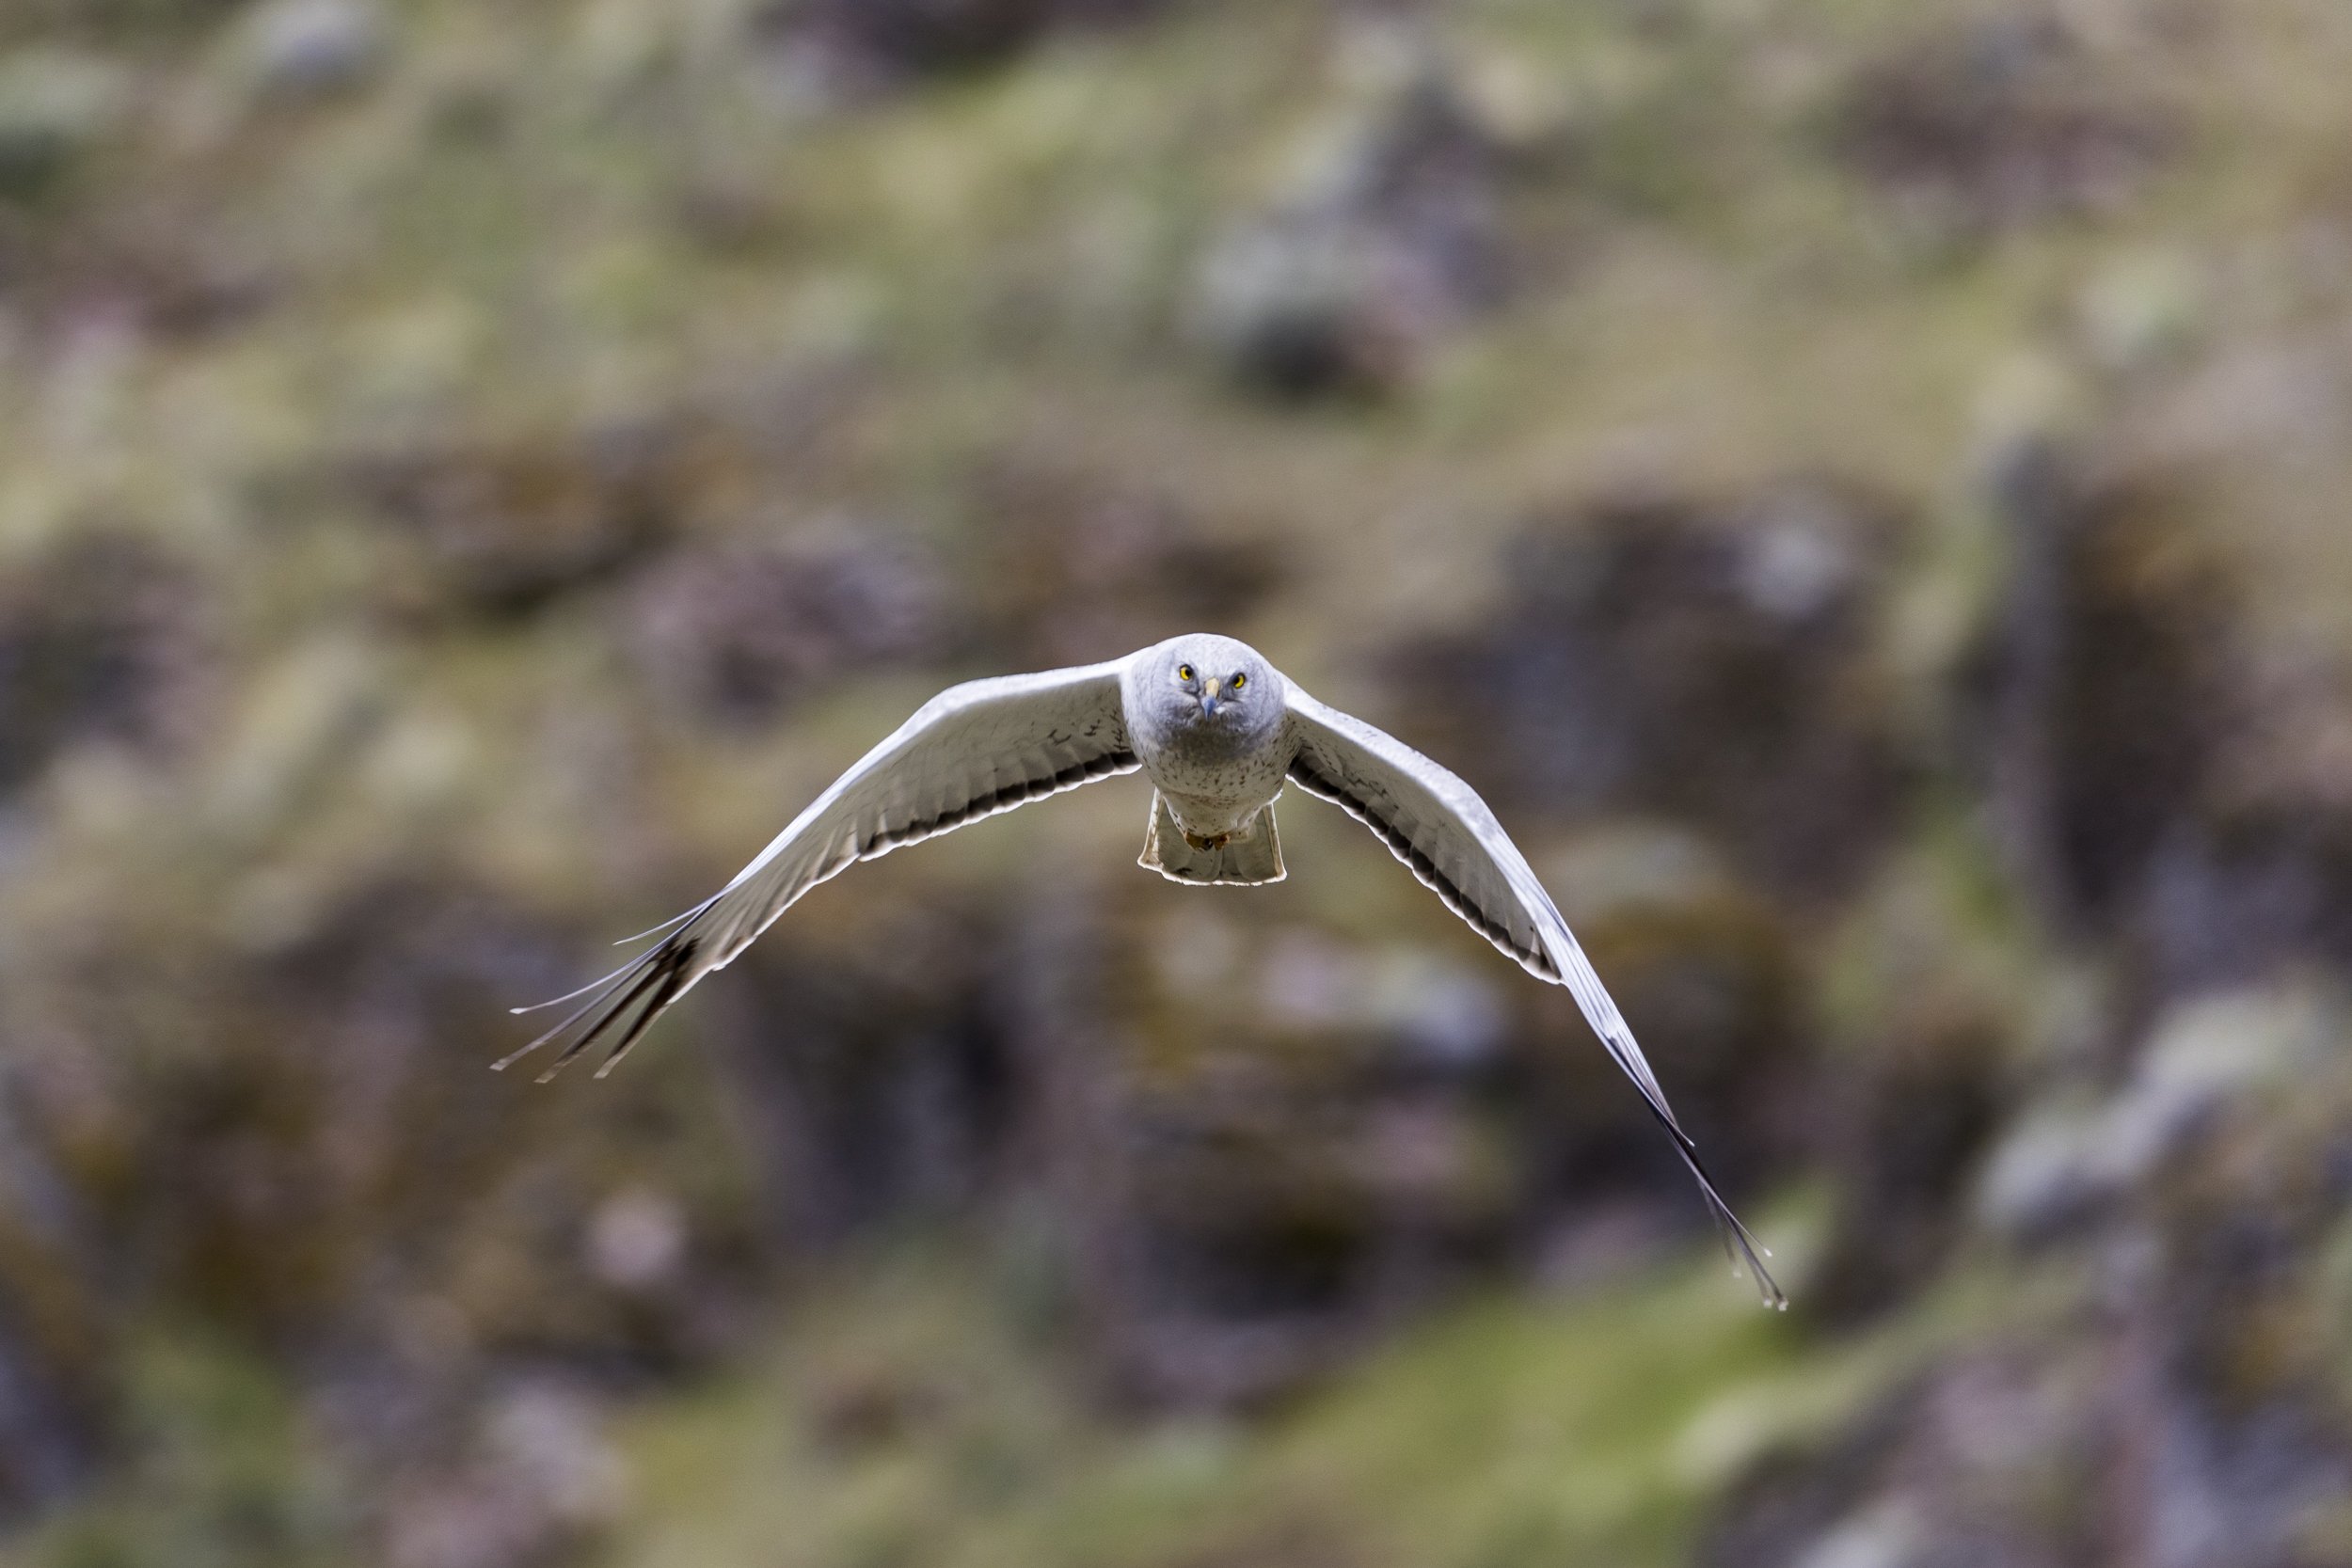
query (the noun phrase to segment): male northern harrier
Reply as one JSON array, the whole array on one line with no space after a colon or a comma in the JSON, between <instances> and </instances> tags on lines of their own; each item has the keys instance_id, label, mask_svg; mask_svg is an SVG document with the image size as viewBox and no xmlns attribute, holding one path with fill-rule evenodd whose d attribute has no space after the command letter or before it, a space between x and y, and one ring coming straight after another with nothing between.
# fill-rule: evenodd
<instances>
[{"instance_id":1,"label":"male northern harrier","mask_svg":"<svg viewBox=\"0 0 2352 1568\"><path fill-rule=\"evenodd\" d=\"M1771 1306L1786 1307L1753 1238L1724 1202L1675 1117L1625 1021L1539 880L1478 795L1453 773L1383 732L1310 698L1244 642L1199 633L1172 639L1117 660L1057 671L974 681L943 691L834 784L718 894L648 933L660 942L607 976L555 1002L588 998L574 1014L496 1066L501 1069L581 1024L542 1082L606 1035L617 1037L597 1075L610 1071L660 1014L706 974L726 965L803 893L859 861L1097 779L1144 769L1156 786L1141 864L1187 884L1265 884L1285 876L1272 807L1287 781L1364 822L1456 914L1538 978L1565 987L1695 1178L1715 1218Z\"/></svg>"}]
</instances>

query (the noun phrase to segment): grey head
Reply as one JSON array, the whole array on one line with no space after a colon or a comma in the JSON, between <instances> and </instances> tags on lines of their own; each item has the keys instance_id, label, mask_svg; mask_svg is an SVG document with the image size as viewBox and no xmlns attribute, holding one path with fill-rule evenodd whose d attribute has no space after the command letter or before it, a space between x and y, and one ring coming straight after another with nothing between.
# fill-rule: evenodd
<instances>
[{"instance_id":1,"label":"grey head","mask_svg":"<svg viewBox=\"0 0 2352 1568\"><path fill-rule=\"evenodd\" d=\"M1189 751L1209 750L1243 754L1271 741L1282 732L1285 721L1283 677L1257 651L1235 638L1196 632L1173 638L1142 650L1130 665L1123 688L1131 720L1164 743L1175 743Z\"/></svg>"}]
</instances>

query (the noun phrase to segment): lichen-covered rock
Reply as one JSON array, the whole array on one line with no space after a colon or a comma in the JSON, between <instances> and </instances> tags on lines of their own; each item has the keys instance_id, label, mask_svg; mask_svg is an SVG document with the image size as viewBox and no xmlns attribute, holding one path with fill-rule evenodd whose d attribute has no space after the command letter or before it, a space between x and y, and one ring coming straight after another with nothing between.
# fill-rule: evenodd
<instances>
[{"instance_id":1,"label":"lichen-covered rock","mask_svg":"<svg viewBox=\"0 0 2352 1568\"><path fill-rule=\"evenodd\" d=\"M1503 154L1442 75L1418 71L1369 108L1359 107L1301 175L1298 188L1226 231L1203 257L1190 311L1196 331L1245 383L1279 397L1302 399L1395 392L1406 385L1441 338L1501 301L1507 282L1506 248L1496 188Z\"/></svg>"},{"instance_id":2,"label":"lichen-covered rock","mask_svg":"<svg viewBox=\"0 0 2352 1568\"><path fill-rule=\"evenodd\" d=\"M675 524L680 491L675 441L668 430L634 426L588 432L580 439L523 437L505 442L476 440L361 454L347 464L342 483L412 552L410 570L389 572L381 591L394 609L432 615L452 600L474 613L498 617L524 613L574 588L607 580L644 555Z\"/></svg>"},{"instance_id":3,"label":"lichen-covered rock","mask_svg":"<svg viewBox=\"0 0 2352 1568\"><path fill-rule=\"evenodd\" d=\"M92 533L76 539L0 576L0 795L25 786L57 753L81 743L106 742L165 753L195 738L207 705L214 626L204 586L180 561L134 535Z\"/></svg>"},{"instance_id":4,"label":"lichen-covered rock","mask_svg":"<svg viewBox=\"0 0 2352 1568\"><path fill-rule=\"evenodd\" d=\"M1988 1164L1979 1210L1987 1223L2020 1238L2062 1224L2075 1261L2049 1279L2014 1278L1972 1316L1952 1319L1953 1338L1915 1374L1826 1439L1759 1465L1741 1486L1703 1560L1726 1563L2156 1560L2203 1567L2290 1568L2328 1558L2342 1489L2352 1477L2352 1431L2324 1324L2341 1307L2344 1286L2333 1262L2350 1210L2334 1147L2352 1088L2340 1050L2352 1022L2339 991L2323 984L2282 981L2181 1006L2155 1023L2131 1077L2103 1105L2028 1111Z\"/></svg>"},{"instance_id":5,"label":"lichen-covered rock","mask_svg":"<svg viewBox=\"0 0 2352 1568\"><path fill-rule=\"evenodd\" d=\"M0 202L26 202L52 192L78 158L94 147L118 123L130 103L130 85L119 67L99 55L61 48L30 45L0 56Z\"/></svg>"},{"instance_id":6,"label":"lichen-covered rock","mask_svg":"<svg viewBox=\"0 0 2352 1568\"><path fill-rule=\"evenodd\" d=\"M2112 1096L2090 1103L2043 1103L2020 1119L1995 1151L1985 1170L1977 1206L1985 1222L2013 1233L2041 1232L2147 1188L2168 1161L2177 1158L2216 1114L2254 1088L2281 1085L2320 1066L2339 1041L2340 1021L2316 998L2273 989L2210 997L2180 1006L2154 1024L2126 1081Z\"/></svg>"},{"instance_id":7,"label":"lichen-covered rock","mask_svg":"<svg viewBox=\"0 0 2352 1568\"><path fill-rule=\"evenodd\" d=\"M1835 888L1867 866L1893 819L1905 772L1873 631L1889 522L1875 504L1834 487L1793 483L1719 506L1668 497L1621 499L1529 525L1516 546L1500 604L1479 631L1414 649L1395 661L1404 689L1443 729L1449 756L1484 759L1486 775L1507 781L1508 799L1590 813L1631 801L1687 816L1772 883L1796 890Z\"/></svg>"},{"instance_id":8,"label":"lichen-covered rock","mask_svg":"<svg viewBox=\"0 0 2352 1568\"><path fill-rule=\"evenodd\" d=\"M2057 8L2028 5L1954 26L1937 28L1856 74L1835 116L1832 141L1843 159L1930 229L1963 235L2117 204L2154 169L2170 141L2164 117L2118 68L2123 49L2096 47Z\"/></svg>"},{"instance_id":9,"label":"lichen-covered rock","mask_svg":"<svg viewBox=\"0 0 2352 1568\"><path fill-rule=\"evenodd\" d=\"M379 67L389 41L389 25L381 8L371 0L267 0L239 18L243 51L259 87L266 94L290 99L317 99L343 92L364 82Z\"/></svg>"},{"instance_id":10,"label":"lichen-covered rock","mask_svg":"<svg viewBox=\"0 0 2352 1568\"><path fill-rule=\"evenodd\" d=\"M1203 516L1184 496L1157 483L1138 483L1073 468L1039 452L1018 451L990 462L974 485L982 535L958 566L976 636L1008 667L1039 668L1102 659L1196 626L1242 625L1295 576L1282 542L1255 517Z\"/></svg>"},{"instance_id":11,"label":"lichen-covered rock","mask_svg":"<svg viewBox=\"0 0 2352 1568\"><path fill-rule=\"evenodd\" d=\"M2002 454L1994 467L1990 489L2005 529L2010 578L1987 667L1983 773L2018 873L2054 920L2118 925L2128 921L2161 846L2194 811L2224 716L2232 655L2223 631L2227 576L2199 555L2192 532L2168 513L2164 489L2086 474L2082 462L2042 442L2027 441Z\"/></svg>"},{"instance_id":12,"label":"lichen-covered rock","mask_svg":"<svg viewBox=\"0 0 2352 1568\"><path fill-rule=\"evenodd\" d=\"M816 55L832 75L878 81L961 71L1000 62L1053 30L1128 20L1156 8L1166 0L774 0L762 24L791 47Z\"/></svg>"},{"instance_id":13,"label":"lichen-covered rock","mask_svg":"<svg viewBox=\"0 0 2352 1568\"><path fill-rule=\"evenodd\" d=\"M924 550L880 529L847 526L798 544L675 552L650 566L630 591L633 649L654 686L695 712L731 725L767 721L814 686L864 670L934 657L951 643L953 616L939 564Z\"/></svg>"},{"instance_id":14,"label":"lichen-covered rock","mask_svg":"<svg viewBox=\"0 0 2352 1568\"><path fill-rule=\"evenodd\" d=\"M1966 1231L1961 1202L1986 1157L1986 1146L2001 1132L2013 1091L2008 1082L2006 1018L1976 997L1939 987L1906 997L1869 1038L1850 1053L1827 1053L1822 1069L1831 1086L1809 1124L1827 1168L1838 1173L1838 1228L1807 1292L1810 1306L1830 1318L1850 1318L1883 1311L1933 1275Z\"/></svg>"}]
</instances>

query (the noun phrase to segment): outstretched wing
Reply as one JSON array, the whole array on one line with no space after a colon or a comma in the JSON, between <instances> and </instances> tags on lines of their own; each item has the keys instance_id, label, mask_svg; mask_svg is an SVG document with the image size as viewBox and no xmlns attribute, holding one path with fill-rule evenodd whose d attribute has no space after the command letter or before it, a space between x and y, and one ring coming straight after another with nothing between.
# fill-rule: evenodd
<instances>
[{"instance_id":1,"label":"outstretched wing","mask_svg":"<svg viewBox=\"0 0 2352 1568\"><path fill-rule=\"evenodd\" d=\"M1540 979L1567 987L1608 1052L1639 1090L1698 1182L1714 1216L1771 1306L1785 1307L1785 1299L1761 1259L1764 1251L1725 1203L1678 1123L1628 1025L1543 885L1480 797L1456 775L1382 731L1317 701L1292 686L1286 699L1295 750L1288 777L1307 792L1338 804L1367 826L1454 912Z\"/></svg>"},{"instance_id":2,"label":"outstretched wing","mask_svg":"<svg viewBox=\"0 0 2352 1568\"><path fill-rule=\"evenodd\" d=\"M1034 674L985 679L953 687L930 701L826 790L716 895L644 936L662 936L658 945L592 985L540 1007L586 997L578 1011L495 1066L501 1070L548 1042L578 1030L541 1078L543 1083L603 1036L615 1039L597 1074L609 1072L658 1016L705 974L728 963L796 899L850 864L1063 790L1138 768L1125 728L1120 689L1125 659Z\"/></svg>"}]
</instances>

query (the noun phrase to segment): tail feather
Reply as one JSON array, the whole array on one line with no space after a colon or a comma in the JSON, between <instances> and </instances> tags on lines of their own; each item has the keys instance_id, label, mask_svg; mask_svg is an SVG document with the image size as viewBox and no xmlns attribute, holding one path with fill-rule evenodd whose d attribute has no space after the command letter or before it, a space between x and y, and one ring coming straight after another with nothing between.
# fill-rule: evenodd
<instances>
[{"instance_id":1,"label":"tail feather","mask_svg":"<svg viewBox=\"0 0 2352 1568\"><path fill-rule=\"evenodd\" d=\"M1137 863L1187 885L1259 885L1282 880L1285 876L1272 806L1263 807L1238 831L1205 845L1187 836L1163 797L1155 792L1144 847Z\"/></svg>"}]
</instances>

